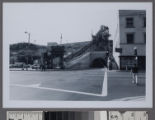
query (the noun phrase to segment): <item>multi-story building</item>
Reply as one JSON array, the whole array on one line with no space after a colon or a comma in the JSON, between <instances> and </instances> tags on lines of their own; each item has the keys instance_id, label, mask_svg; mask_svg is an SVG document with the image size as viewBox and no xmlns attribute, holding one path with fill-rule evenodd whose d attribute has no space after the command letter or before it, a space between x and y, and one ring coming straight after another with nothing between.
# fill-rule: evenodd
<instances>
[{"instance_id":1,"label":"multi-story building","mask_svg":"<svg viewBox=\"0 0 155 120\"><path fill-rule=\"evenodd\" d=\"M146 62L146 11L142 10L119 10L119 24L120 42L120 51L119 49L120 54L119 59L120 69L130 69L134 66L135 62L135 57L138 58L137 61L138 69L145 70Z\"/></svg>"}]
</instances>

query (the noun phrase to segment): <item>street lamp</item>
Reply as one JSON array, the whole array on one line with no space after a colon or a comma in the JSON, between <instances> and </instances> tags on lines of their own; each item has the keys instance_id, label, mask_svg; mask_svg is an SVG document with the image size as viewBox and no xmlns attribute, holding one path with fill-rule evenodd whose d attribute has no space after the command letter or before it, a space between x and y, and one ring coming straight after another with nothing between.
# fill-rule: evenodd
<instances>
[{"instance_id":1,"label":"street lamp","mask_svg":"<svg viewBox=\"0 0 155 120\"><path fill-rule=\"evenodd\" d=\"M136 67L138 63L138 62L137 49L137 47L134 47L134 51L135 61Z\"/></svg>"},{"instance_id":2,"label":"street lamp","mask_svg":"<svg viewBox=\"0 0 155 120\"><path fill-rule=\"evenodd\" d=\"M134 55L137 56L137 47L134 47Z\"/></svg>"},{"instance_id":3,"label":"street lamp","mask_svg":"<svg viewBox=\"0 0 155 120\"><path fill-rule=\"evenodd\" d=\"M31 34L29 32L25 31L25 34L28 34L28 43L30 43L30 38Z\"/></svg>"},{"instance_id":4,"label":"street lamp","mask_svg":"<svg viewBox=\"0 0 155 120\"><path fill-rule=\"evenodd\" d=\"M110 59L109 58L109 51L106 51L107 63L107 69L109 70Z\"/></svg>"},{"instance_id":5,"label":"street lamp","mask_svg":"<svg viewBox=\"0 0 155 120\"><path fill-rule=\"evenodd\" d=\"M30 40L30 36L31 34L29 32L25 31L25 34L29 35L28 36L28 44L27 49L30 49L28 48L29 46ZM29 61L29 57L27 56L26 55L27 64L28 66ZM27 67L26 68L27 70Z\"/></svg>"}]
</instances>

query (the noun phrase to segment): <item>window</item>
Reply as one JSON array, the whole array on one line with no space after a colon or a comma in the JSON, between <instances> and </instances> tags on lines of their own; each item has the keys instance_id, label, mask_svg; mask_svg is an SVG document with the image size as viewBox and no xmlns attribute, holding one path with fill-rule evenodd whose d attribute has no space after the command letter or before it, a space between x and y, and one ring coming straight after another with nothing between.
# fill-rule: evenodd
<instances>
[{"instance_id":1,"label":"window","mask_svg":"<svg viewBox=\"0 0 155 120\"><path fill-rule=\"evenodd\" d=\"M143 27L146 27L146 17L144 17L143 20Z\"/></svg>"},{"instance_id":2,"label":"window","mask_svg":"<svg viewBox=\"0 0 155 120\"><path fill-rule=\"evenodd\" d=\"M134 33L127 33L126 37L127 39L127 44L133 44L134 42Z\"/></svg>"},{"instance_id":3,"label":"window","mask_svg":"<svg viewBox=\"0 0 155 120\"><path fill-rule=\"evenodd\" d=\"M126 18L126 27L129 28L133 28L134 26L134 20L131 16L131 18Z\"/></svg>"},{"instance_id":4,"label":"window","mask_svg":"<svg viewBox=\"0 0 155 120\"><path fill-rule=\"evenodd\" d=\"M146 43L146 33L145 31L143 35L144 37L144 43Z\"/></svg>"},{"instance_id":5,"label":"window","mask_svg":"<svg viewBox=\"0 0 155 120\"><path fill-rule=\"evenodd\" d=\"M135 115L134 111L133 113L132 111L131 116L134 117Z\"/></svg>"}]
</instances>

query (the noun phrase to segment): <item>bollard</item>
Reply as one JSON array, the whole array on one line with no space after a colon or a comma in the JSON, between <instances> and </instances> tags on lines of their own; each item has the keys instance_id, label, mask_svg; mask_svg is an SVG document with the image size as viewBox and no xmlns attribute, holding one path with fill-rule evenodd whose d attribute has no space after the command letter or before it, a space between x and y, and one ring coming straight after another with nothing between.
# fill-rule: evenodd
<instances>
[{"instance_id":1,"label":"bollard","mask_svg":"<svg viewBox=\"0 0 155 120\"><path fill-rule=\"evenodd\" d=\"M138 85L138 75L136 73L135 78L135 84Z\"/></svg>"}]
</instances>

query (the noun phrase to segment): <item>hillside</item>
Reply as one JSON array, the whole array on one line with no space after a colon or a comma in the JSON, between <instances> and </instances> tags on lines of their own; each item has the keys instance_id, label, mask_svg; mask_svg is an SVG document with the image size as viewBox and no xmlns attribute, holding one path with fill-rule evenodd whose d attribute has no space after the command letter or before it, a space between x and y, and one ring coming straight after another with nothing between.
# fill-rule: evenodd
<instances>
[{"instance_id":1,"label":"hillside","mask_svg":"<svg viewBox=\"0 0 155 120\"><path fill-rule=\"evenodd\" d=\"M41 58L41 54L47 50L47 46L40 45L29 43L17 43L15 44L11 44L10 47L10 63L13 64L16 62L22 62L26 63L33 64L34 60L39 60ZM60 44L64 46L65 46L65 53L66 55L69 54L73 53L80 49L89 43L89 41L85 41L87 42L80 42L72 43Z\"/></svg>"},{"instance_id":2,"label":"hillside","mask_svg":"<svg viewBox=\"0 0 155 120\"><path fill-rule=\"evenodd\" d=\"M30 43L19 43L15 44L11 44L10 47L10 63L12 64L16 62L22 62L26 63L33 64L33 61L40 58L42 52L46 50L46 46L43 46Z\"/></svg>"}]
</instances>

